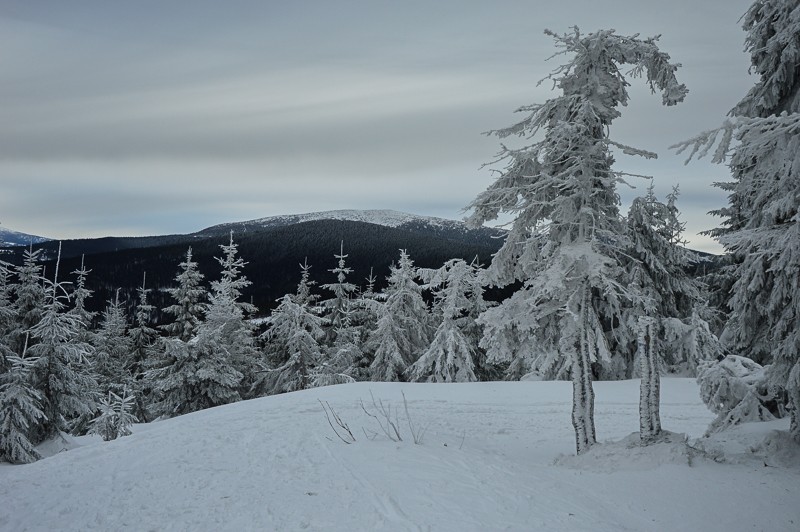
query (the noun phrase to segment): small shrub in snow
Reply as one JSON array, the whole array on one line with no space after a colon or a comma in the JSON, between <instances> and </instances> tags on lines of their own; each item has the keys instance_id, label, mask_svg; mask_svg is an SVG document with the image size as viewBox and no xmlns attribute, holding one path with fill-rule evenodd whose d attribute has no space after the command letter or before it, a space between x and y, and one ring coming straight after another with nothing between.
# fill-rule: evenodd
<instances>
[{"instance_id":1,"label":"small shrub in snow","mask_svg":"<svg viewBox=\"0 0 800 532\"><path fill-rule=\"evenodd\" d=\"M131 411L134 405L134 397L126 394L121 397L109 391L108 397L103 400L100 405L100 415L92 421L89 433L100 435L104 441L108 441L131 434L130 425L138 421Z\"/></svg>"},{"instance_id":2,"label":"small shrub in snow","mask_svg":"<svg viewBox=\"0 0 800 532\"><path fill-rule=\"evenodd\" d=\"M783 415L783 406L780 400L781 391L770 385L766 375L766 368L745 357L730 355L719 361L704 362L700 366L697 380L700 386L701 397L710 410L719 416L709 426L708 433L718 432L740 423L754 421L767 421Z\"/></svg>"}]
</instances>

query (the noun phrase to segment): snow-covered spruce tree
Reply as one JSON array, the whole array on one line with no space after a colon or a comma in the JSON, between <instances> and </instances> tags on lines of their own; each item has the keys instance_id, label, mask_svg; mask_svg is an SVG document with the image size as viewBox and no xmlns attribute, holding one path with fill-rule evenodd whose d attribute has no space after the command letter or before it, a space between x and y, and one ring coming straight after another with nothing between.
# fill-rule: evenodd
<instances>
[{"instance_id":1,"label":"snow-covered spruce tree","mask_svg":"<svg viewBox=\"0 0 800 532\"><path fill-rule=\"evenodd\" d=\"M170 336L186 341L190 340L196 332L202 319L205 302L207 298L207 291L200 285L204 277L197 269L197 263L192 260L192 251L191 246L187 251L185 261L179 264L180 270L175 279L179 286L166 290L177 303L162 309L167 313L175 317L173 322L162 327Z\"/></svg>"},{"instance_id":2,"label":"snow-covered spruce tree","mask_svg":"<svg viewBox=\"0 0 800 532\"><path fill-rule=\"evenodd\" d=\"M92 347L77 338L82 325L78 317L65 311L69 299L64 284L58 281L60 246L53 280L45 279L46 297L40 320L30 330L30 338L37 341L27 351L36 361L32 366L32 384L41 397L44 416L32 432L33 442L38 443L61 432L67 432L71 421L91 414L95 407L95 394L98 386L90 367L93 351Z\"/></svg>"},{"instance_id":3,"label":"snow-covered spruce tree","mask_svg":"<svg viewBox=\"0 0 800 532\"><path fill-rule=\"evenodd\" d=\"M110 391L99 405L100 415L91 422L89 433L100 435L104 441L110 441L120 437L131 435L130 425L138 421L136 417L132 412L135 404L135 398L127 393L126 389L120 396Z\"/></svg>"},{"instance_id":4,"label":"snow-covered spruce tree","mask_svg":"<svg viewBox=\"0 0 800 532\"><path fill-rule=\"evenodd\" d=\"M68 312L77 317L82 326L78 333L77 339L82 342L93 344L94 340L91 329L96 313L87 310L86 305L86 301L92 296L93 291L87 288L86 283L88 275L92 272L85 267L84 258L82 255L80 268L71 272L76 278L71 295L73 306Z\"/></svg>"},{"instance_id":5,"label":"snow-covered spruce tree","mask_svg":"<svg viewBox=\"0 0 800 532\"><path fill-rule=\"evenodd\" d=\"M153 408L163 416L170 417L181 415L242 400L239 391L243 376L231 363L231 358L226 345L220 343L219 336L207 327L201 327L191 341L185 342L179 338L168 338L164 340L164 352L165 358L160 365L147 372L147 377L153 387L154 394L158 399Z\"/></svg>"},{"instance_id":6,"label":"snow-covered spruce tree","mask_svg":"<svg viewBox=\"0 0 800 532\"><path fill-rule=\"evenodd\" d=\"M690 159L697 154L700 158L714 148L713 161L722 163L729 157L733 181L717 185L729 192L728 205L716 212L723 218L722 227L712 233L733 257L731 271L733 282L728 303L730 315L720 339L735 354L746 356L762 364L772 364L767 373L775 385L785 388L793 404L790 433L800 442L800 290L800 177L800 35L800 0L762 0L754 3L743 17L747 48L751 55L751 70L761 78L748 93L730 112L731 117L718 129L706 132L675 146L679 152L691 147Z\"/></svg>"},{"instance_id":7,"label":"snow-covered spruce tree","mask_svg":"<svg viewBox=\"0 0 800 532\"><path fill-rule=\"evenodd\" d=\"M148 402L151 392L151 385L146 376L147 369L155 364L155 357L158 351L164 349L160 344L160 338L157 331L150 326L155 306L148 304L148 294L150 290L146 288L146 274L143 274L142 286L137 289L138 301L134 317L134 326L127 331L131 346L131 355L129 361L128 369L132 377L132 389L134 397L134 403L133 414L143 422L148 422L150 417L148 409Z\"/></svg>"},{"instance_id":8,"label":"snow-covered spruce tree","mask_svg":"<svg viewBox=\"0 0 800 532\"><path fill-rule=\"evenodd\" d=\"M40 458L31 441L31 433L36 426L46 421L41 404L41 395L31 386L29 373L36 359L19 357L12 354L9 358L10 367L8 371L0 376L0 458L11 463L30 463Z\"/></svg>"},{"instance_id":9,"label":"snow-covered spruce tree","mask_svg":"<svg viewBox=\"0 0 800 532\"><path fill-rule=\"evenodd\" d=\"M365 278L366 284L364 288L359 290L355 299L352 303L350 317L351 325L358 338L357 346L359 351L353 359L351 367L347 373L358 381L370 380L370 367L374 357L374 353L370 348L374 349L375 346L371 346L368 340L373 331L377 328L378 317L384 305L379 299L383 295L375 293L375 284L377 279L370 267L370 275Z\"/></svg>"},{"instance_id":10,"label":"snow-covered spruce tree","mask_svg":"<svg viewBox=\"0 0 800 532\"><path fill-rule=\"evenodd\" d=\"M464 332L471 302L469 296L475 285L474 277L475 273L471 266L461 259L452 259L436 270L421 270L420 275L426 283L425 288L434 291L435 305L439 310L442 321L435 331L431 344L409 370L410 380L415 381L440 382L471 382L477 380L474 372L477 344L471 342Z\"/></svg>"},{"instance_id":11,"label":"snow-covered spruce tree","mask_svg":"<svg viewBox=\"0 0 800 532\"><path fill-rule=\"evenodd\" d=\"M386 300L380 311L377 327L368 341L370 350L374 350L374 358L370 368L372 381L399 381L404 379L406 371L415 362L428 346L431 334L427 306L422 296L422 287L414 281L418 274L406 250L400 250L400 257L396 267L392 267L385 293Z\"/></svg>"},{"instance_id":12,"label":"snow-covered spruce tree","mask_svg":"<svg viewBox=\"0 0 800 532\"><path fill-rule=\"evenodd\" d=\"M329 323L329 327L326 337L329 343L333 341L338 330L341 329L345 316L349 314L350 301L356 289L355 285L346 281L347 274L352 273L352 269L346 266L345 259L349 256L343 253L343 240L340 244L340 253L333 256L338 260L337 267L328 271L336 275L336 282L322 285L322 288L331 292L333 297L321 303Z\"/></svg>"},{"instance_id":13,"label":"snow-covered spruce tree","mask_svg":"<svg viewBox=\"0 0 800 532\"><path fill-rule=\"evenodd\" d=\"M759 421L768 421L784 415L782 402L777 400L783 390L772 385L766 375L765 368L748 358L734 355L729 355L720 360L701 362L697 378L701 397L710 410L718 416L709 426L707 434L714 433L744 422Z\"/></svg>"},{"instance_id":14,"label":"snow-covered spruce tree","mask_svg":"<svg viewBox=\"0 0 800 532\"><path fill-rule=\"evenodd\" d=\"M300 305L304 305L313 306L319 297L310 290L317 283L310 279L310 271L311 267L307 262L307 257L302 264L299 265L301 270L301 279L298 285L296 293L293 297L293 300Z\"/></svg>"},{"instance_id":15,"label":"snow-covered spruce tree","mask_svg":"<svg viewBox=\"0 0 800 532\"><path fill-rule=\"evenodd\" d=\"M10 341L11 339L10 334L14 326L14 311L11 300L12 285L11 282L11 265L0 260L0 376L11 368L11 364L8 358L14 354Z\"/></svg>"},{"instance_id":16,"label":"snow-covered spruce tree","mask_svg":"<svg viewBox=\"0 0 800 532\"><path fill-rule=\"evenodd\" d=\"M105 395L110 391L120 394L123 390L132 386L133 376L130 371L133 346L130 338L127 333L128 324L123 303L119 299L119 290L117 290L114 299L108 301L106 309L103 313L99 328L93 337L94 356L93 363L101 394Z\"/></svg>"},{"instance_id":17,"label":"snow-covered spruce tree","mask_svg":"<svg viewBox=\"0 0 800 532\"><path fill-rule=\"evenodd\" d=\"M634 199L627 215L627 224L629 243L626 282L635 296L623 313L622 326L617 329L618 336L623 336L620 347L635 346L635 358L641 379L640 396L640 438L643 443L652 443L661 433L659 409L660 397L660 375L668 364L695 368L698 361L717 355L720 349L714 349L712 336L699 314L702 293L700 283L687 273L695 255L684 247L682 239L683 226L676 206L677 188L670 195L666 204L657 200L651 184L646 195ZM634 368L630 367L623 377L630 377Z\"/></svg>"},{"instance_id":18,"label":"snow-covered spruce tree","mask_svg":"<svg viewBox=\"0 0 800 532\"><path fill-rule=\"evenodd\" d=\"M324 337L324 320L310 311L307 305L299 304L291 296L287 295L281 299L280 303L267 320L268 329L263 336L266 341L273 368L264 371L254 385L252 396L269 395L306 389L312 384L312 374L321 357L320 342Z\"/></svg>"},{"instance_id":19,"label":"snow-covered spruce tree","mask_svg":"<svg viewBox=\"0 0 800 532\"><path fill-rule=\"evenodd\" d=\"M45 304L45 291L42 284L43 267L37 263L41 254L41 250L33 250L32 244L24 253L22 265L14 267L17 281L13 288L14 303L13 307L15 316L14 323L9 335L9 344L14 352L21 355L26 343L32 344L36 340L29 337L28 330L40 321Z\"/></svg>"},{"instance_id":20,"label":"snow-covered spruce tree","mask_svg":"<svg viewBox=\"0 0 800 532\"><path fill-rule=\"evenodd\" d=\"M257 353L252 326L246 318L257 310L253 305L239 301L242 290L252 283L241 272L247 263L238 255L238 245L234 243L231 231L229 244L220 246L224 255L216 258L222 269L220 280L212 281L208 304L205 310L205 319L199 327L207 337L216 337L216 342L225 347L231 366L245 377L241 384L243 393L251 386L257 366Z\"/></svg>"},{"instance_id":21,"label":"snow-covered spruce tree","mask_svg":"<svg viewBox=\"0 0 800 532\"><path fill-rule=\"evenodd\" d=\"M486 325L484 345L489 351L515 349L514 358L529 357L539 369L552 370L553 365L568 364L573 384L573 423L579 455L595 444L594 407L591 364L608 357L607 340L603 322L617 316L629 295L621 282L621 256L626 247L615 184L625 175L613 170L611 148L615 146L628 153L652 157L656 155L620 145L608 139L608 128L628 101L627 82L619 67L631 64L633 76L645 74L652 91L661 90L663 103L670 106L684 99L687 89L675 79L676 65L669 62L669 56L658 49L655 39L619 36L611 29L583 35L576 27L572 34L559 35L546 31L571 59L550 76L563 94L548 101L519 109L530 114L512 127L491 132L499 137L519 136L532 139L543 129L545 137L522 149L503 147L498 159L510 161L495 182L471 204L470 225L479 226L506 211L516 215L504 245L494 257L488 272L490 282L501 287L521 280L524 286L498 307L487 311L481 321ZM520 348L531 349L532 353L520 353Z\"/></svg>"}]
</instances>

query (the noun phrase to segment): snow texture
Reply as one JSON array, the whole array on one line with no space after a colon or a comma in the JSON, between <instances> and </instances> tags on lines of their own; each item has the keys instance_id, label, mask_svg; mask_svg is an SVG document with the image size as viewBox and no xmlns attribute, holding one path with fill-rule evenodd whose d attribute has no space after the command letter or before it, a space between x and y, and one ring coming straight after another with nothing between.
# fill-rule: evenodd
<instances>
[{"instance_id":1,"label":"snow texture","mask_svg":"<svg viewBox=\"0 0 800 532\"><path fill-rule=\"evenodd\" d=\"M600 440L630 438L618 443L601 443L579 458L571 456L575 448L570 420L571 390L568 382L511 382L439 384L359 383L315 389L237 403L155 423L134 426L133 435L106 443L95 436L71 440L78 448L23 466L0 466L0 530L195 530L235 531L248 530L460 530L464 531L605 530L671 531L797 530L800 519L796 487L800 485L799 446L783 438L789 421L744 424L699 445L690 467L683 438L646 447L630 445L638 425L638 380L594 383L597 393L596 414ZM663 379L661 412L664 428L693 437L700 436L713 416L700 401L693 379ZM409 414L417 425L429 427L422 445L413 444L401 409L402 442L391 442L381 434L369 440L362 431L380 430L359 406L359 400L369 403L370 393L395 407L402 406L402 391L408 399ZM348 446L334 436L317 399L327 402L352 428L357 441Z\"/></svg>"}]
</instances>

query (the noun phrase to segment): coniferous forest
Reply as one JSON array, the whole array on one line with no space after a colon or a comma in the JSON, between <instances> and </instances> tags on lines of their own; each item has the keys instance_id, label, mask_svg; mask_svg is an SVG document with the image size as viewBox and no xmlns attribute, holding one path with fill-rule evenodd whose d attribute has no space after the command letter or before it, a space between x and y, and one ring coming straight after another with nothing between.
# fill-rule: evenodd
<instances>
[{"instance_id":1,"label":"coniferous forest","mask_svg":"<svg viewBox=\"0 0 800 532\"><path fill-rule=\"evenodd\" d=\"M756 83L714 131L688 132L674 150L689 159L706 156L730 168L730 181L715 185L728 193L728 204L717 206L719 227L709 232L725 248L725 257L712 260L685 247L679 190L658 198L653 187L623 207L617 188L632 177L614 158L617 151L648 158L655 155L609 137L611 124L625 112L631 84L645 84L665 106L680 105L691 88L682 84L680 67L655 39L609 31L549 33L563 63L548 77L555 90L549 101L522 104L518 123L489 132L501 142L496 178L469 204L467 224L476 231L504 215L513 218L504 231L458 237L344 221L307 222L258 232L229 232L208 236L176 235L160 240L46 242L4 254L0 269L0 458L15 464L38 460L37 446L61 434L97 434L107 441L130 434L130 426L254 398L359 381L454 383L479 381L568 380L573 384L572 422L578 455L597 444L593 382L640 378L639 443L646 446L665 438L660 419L661 376L697 377L704 402L717 416L709 430L719 432L742 422L790 417L789 435L800 443L800 163L800 7L796 0L756 1L742 19Z\"/></svg>"}]
</instances>

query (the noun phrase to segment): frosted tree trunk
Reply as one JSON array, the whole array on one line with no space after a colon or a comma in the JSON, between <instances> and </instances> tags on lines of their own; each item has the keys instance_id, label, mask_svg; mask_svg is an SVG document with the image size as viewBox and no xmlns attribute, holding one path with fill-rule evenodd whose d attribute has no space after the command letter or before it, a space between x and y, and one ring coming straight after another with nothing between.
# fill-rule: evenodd
<instances>
[{"instance_id":1,"label":"frosted tree trunk","mask_svg":"<svg viewBox=\"0 0 800 532\"><path fill-rule=\"evenodd\" d=\"M644 445L653 441L661 434L660 412L660 383L659 358L656 352L655 319L647 317L639 317L638 352L641 378L639 411L640 415L640 440Z\"/></svg>"},{"instance_id":2,"label":"frosted tree trunk","mask_svg":"<svg viewBox=\"0 0 800 532\"><path fill-rule=\"evenodd\" d=\"M596 441L596 435L594 421L594 394L592 384L590 349L588 335L589 322L588 317L588 287L583 286L582 291L579 319L577 348L574 353L572 369L573 399L572 421L576 436L576 448L577 454L581 454L588 450Z\"/></svg>"}]
</instances>

